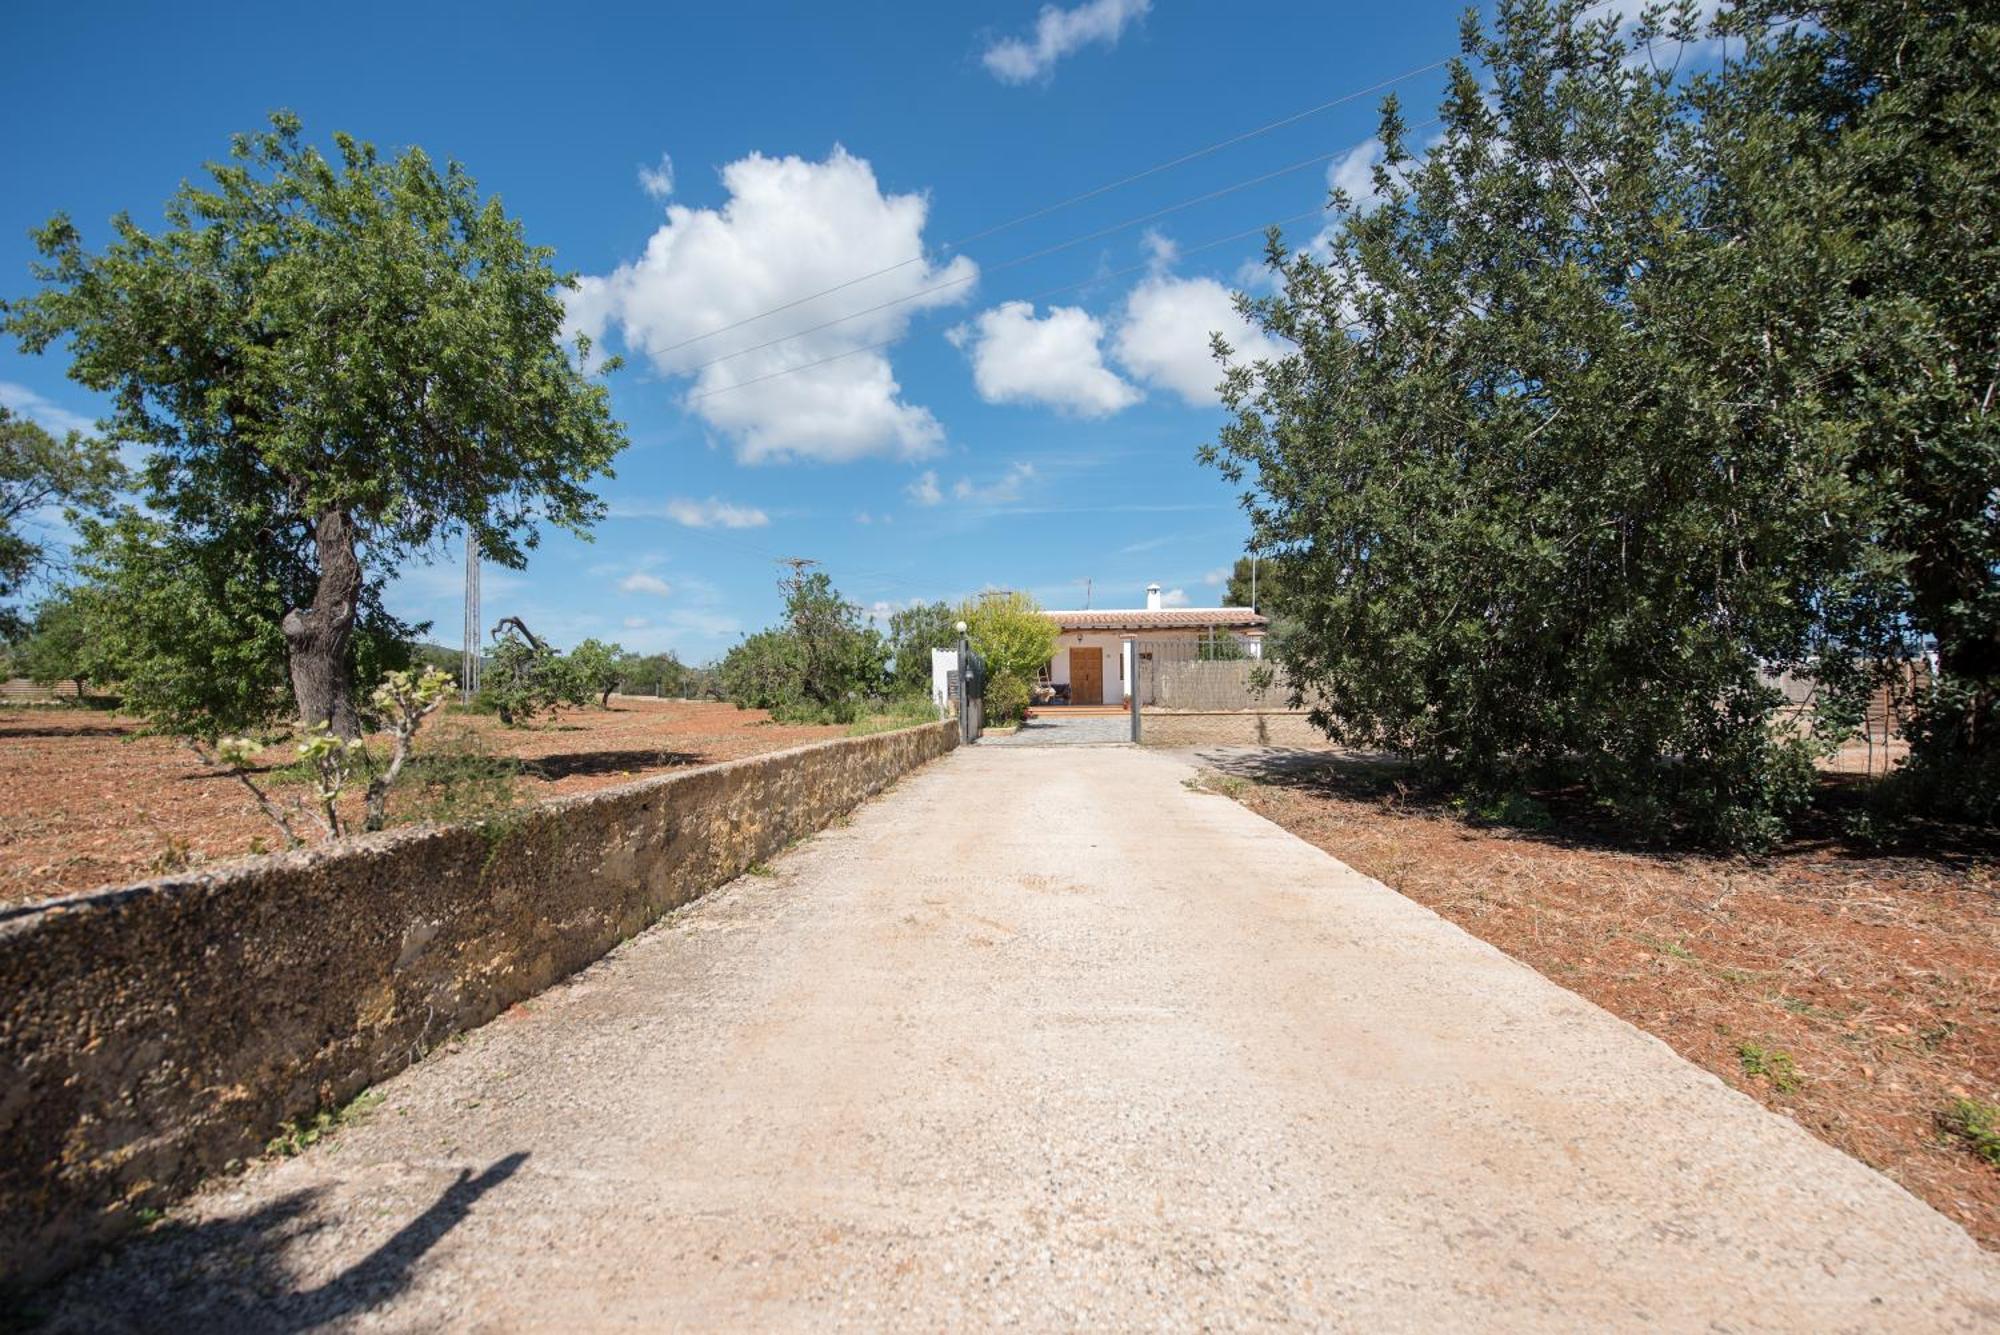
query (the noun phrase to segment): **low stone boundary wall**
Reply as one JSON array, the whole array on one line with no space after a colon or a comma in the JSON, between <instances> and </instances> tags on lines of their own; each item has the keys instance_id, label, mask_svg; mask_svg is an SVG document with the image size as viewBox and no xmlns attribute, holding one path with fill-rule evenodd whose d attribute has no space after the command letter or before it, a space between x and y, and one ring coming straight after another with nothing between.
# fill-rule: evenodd
<instances>
[{"instance_id":1,"label":"low stone boundary wall","mask_svg":"<svg viewBox=\"0 0 2000 1335\"><path fill-rule=\"evenodd\" d=\"M1249 710L1215 711L1177 711L1146 709L1142 711L1140 738L1142 745L1183 747L1216 745L1318 747L1330 745L1325 734L1310 725L1305 711Z\"/></svg>"},{"instance_id":2,"label":"low stone boundary wall","mask_svg":"<svg viewBox=\"0 0 2000 1335\"><path fill-rule=\"evenodd\" d=\"M417 827L218 869L84 894L0 913L0 1291L33 1283L68 1267L147 1208L166 1204L210 1172L255 1156L284 1124L336 1105L408 1065L454 1032L475 1026L582 967L664 914L767 859L957 743L955 722L832 741L544 803L483 826Z\"/></svg>"}]
</instances>

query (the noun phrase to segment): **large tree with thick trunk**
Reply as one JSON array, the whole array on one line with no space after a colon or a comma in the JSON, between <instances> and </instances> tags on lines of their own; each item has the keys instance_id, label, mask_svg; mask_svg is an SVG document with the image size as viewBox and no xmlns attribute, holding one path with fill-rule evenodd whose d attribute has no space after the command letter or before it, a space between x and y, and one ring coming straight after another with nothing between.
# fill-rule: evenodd
<instances>
[{"instance_id":1,"label":"large tree with thick trunk","mask_svg":"<svg viewBox=\"0 0 2000 1335\"><path fill-rule=\"evenodd\" d=\"M166 228L151 234L121 214L108 249L92 254L70 220L60 214L38 232L40 291L5 307L6 327L33 353L66 340L76 381L114 396L108 438L150 448L143 475L148 505L176 542L291 576L277 619L299 721L354 733L356 624L399 563L468 531L487 559L519 567L544 522L581 532L602 510L588 486L624 444L604 388L588 374L588 345L565 343L562 292L574 285L457 163L440 169L416 148L390 159L343 134L332 160L304 142L297 118L279 113L266 133L236 138L228 161L208 166L208 184L185 184L166 206Z\"/></svg>"}]
</instances>

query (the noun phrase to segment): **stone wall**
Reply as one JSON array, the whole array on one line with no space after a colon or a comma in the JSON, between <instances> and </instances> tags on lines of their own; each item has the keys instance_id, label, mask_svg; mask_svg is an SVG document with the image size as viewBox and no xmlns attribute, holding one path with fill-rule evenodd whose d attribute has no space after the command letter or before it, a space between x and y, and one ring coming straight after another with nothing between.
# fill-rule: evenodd
<instances>
[{"instance_id":1,"label":"stone wall","mask_svg":"<svg viewBox=\"0 0 2000 1335\"><path fill-rule=\"evenodd\" d=\"M537 805L486 826L413 827L310 850L0 912L0 1289L34 1282L67 1267L146 1208L167 1204L209 1172L255 1156L284 1123L336 1105L406 1066L454 1032L473 1027L580 968L663 915L768 858L957 743L954 722L832 741Z\"/></svg>"},{"instance_id":2,"label":"stone wall","mask_svg":"<svg viewBox=\"0 0 2000 1335\"><path fill-rule=\"evenodd\" d=\"M1330 745L1325 735L1311 726L1304 711L1258 710L1188 711L1144 709L1141 721L1141 741L1143 745L1183 747L1229 745L1322 748Z\"/></svg>"}]
</instances>

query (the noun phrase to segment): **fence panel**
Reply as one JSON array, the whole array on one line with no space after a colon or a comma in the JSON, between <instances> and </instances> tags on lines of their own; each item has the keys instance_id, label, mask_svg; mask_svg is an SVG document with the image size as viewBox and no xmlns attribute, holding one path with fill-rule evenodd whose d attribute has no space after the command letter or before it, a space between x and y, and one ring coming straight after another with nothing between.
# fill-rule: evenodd
<instances>
[{"instance_id":1,"label":"fence panel","mask_svg":"<svg viewBox=\"0 0 2000 1335\"><path fill-rule=\"evenodd\" d=\"M1147 707L1181 710L1282 710L1288 708L1290 682L1276 665L1248 656L1234 640L1227 637L1212 641L1204 637L1138 640L1140 703Z\"/></svg>"}]
</instances>

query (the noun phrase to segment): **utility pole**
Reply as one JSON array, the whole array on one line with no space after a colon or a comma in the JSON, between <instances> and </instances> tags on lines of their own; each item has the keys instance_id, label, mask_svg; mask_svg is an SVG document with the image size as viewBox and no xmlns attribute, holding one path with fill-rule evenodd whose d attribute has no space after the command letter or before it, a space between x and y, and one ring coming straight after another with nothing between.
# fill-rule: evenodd
<instances>
[{"instance_id":1,"label":"utility pole","mask_svg":"<svg viewBox=\"0 0 2000 1335\"><path fill-rule=\"evenodd\" d=\"M461 676L462 703L470 703L480 689L483 633L480 605L480 565L478 545L472 529L468 524L465 541L466 559Z\"/></svg>"}]
</instances>

